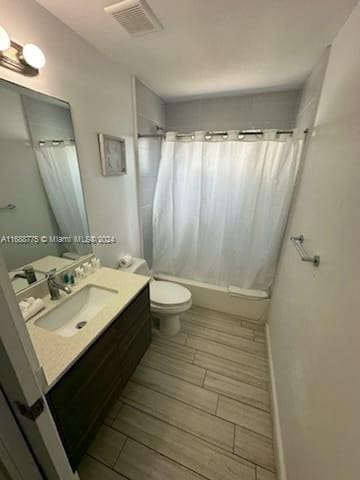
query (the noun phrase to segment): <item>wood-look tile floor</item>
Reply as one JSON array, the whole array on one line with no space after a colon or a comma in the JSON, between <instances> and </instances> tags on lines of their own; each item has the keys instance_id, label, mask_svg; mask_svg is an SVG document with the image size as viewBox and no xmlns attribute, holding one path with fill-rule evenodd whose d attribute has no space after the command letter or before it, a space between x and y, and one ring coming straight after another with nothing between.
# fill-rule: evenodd
<instances>
[{"instance_id":1,"label":"wood-look tile floor","mask_svg":"<svg viewBox=\"0 0 360 480\"><path fill-rule=\"evenodd\" d=\"M269 394L269 380L264 328L238 317L200 308L194 307L182 317L182 331L174 338L164 339L154 330L152 343L119 399L113 407L79 468L80 480L276 480L274 462Z\"/></svg>"}]
</instances>

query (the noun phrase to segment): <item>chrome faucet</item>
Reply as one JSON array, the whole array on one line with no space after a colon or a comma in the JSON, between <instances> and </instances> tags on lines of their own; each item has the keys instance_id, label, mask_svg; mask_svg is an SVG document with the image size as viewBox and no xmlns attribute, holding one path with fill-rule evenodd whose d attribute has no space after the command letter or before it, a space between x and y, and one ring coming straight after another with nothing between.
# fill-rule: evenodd
<instances>
[{"instance_id":1,"label":"chrome faucet","mask_svg":"<svg viewBox=\"0 0 360 480\"><path fill-rule=\"evenodd\" d=\"M72 291L70 287L64 284L57 282L55 278L56 273L56 269L54 269L47 273L46 278L51 300L56 300L60 298L60 290L62 290L69 295Z\"/></svg>"},{"instance_id":2,"label":"chrome faucet","mask_svg":"<svg viewBox=\"0 0 360 480\"><path fill-rule=\"evenodd\" d=\"M24 267L20 270L15 273L12 280L14 280L17 278L21 278L26 279L29 285L36 282L37 278L35 273L36 271L32 265L29 265Z\"/></svg>"}]
</instances>

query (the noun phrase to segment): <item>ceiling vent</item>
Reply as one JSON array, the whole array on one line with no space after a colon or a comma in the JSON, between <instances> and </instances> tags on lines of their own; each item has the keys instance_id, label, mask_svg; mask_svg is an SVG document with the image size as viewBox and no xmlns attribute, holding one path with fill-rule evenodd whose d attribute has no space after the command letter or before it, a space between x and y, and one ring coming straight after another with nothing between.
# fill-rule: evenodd
<instances>
[{"instance_id":1,"label":"ceiling vent","mask_svg":"<svg viewBox=\"0 0 360 480\"><path fill-rule=\"evenodd\" d=\"M135 36L139 36L158 31L163 28L161 24L150 7L145 0L124 0L116 4L104 8L105 12L112 16L115 20L121 24L130 35Z\"/></svg>"}]
</instances>

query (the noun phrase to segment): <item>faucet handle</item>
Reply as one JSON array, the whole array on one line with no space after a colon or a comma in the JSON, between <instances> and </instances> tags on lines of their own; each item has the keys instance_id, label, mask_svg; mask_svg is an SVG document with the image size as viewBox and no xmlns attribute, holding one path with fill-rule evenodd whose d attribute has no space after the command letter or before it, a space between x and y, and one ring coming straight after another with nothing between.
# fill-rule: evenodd
<instances>
[{"instance_id":1,"label":"faucet handle","mask_svg":"<svg viewBox=\"0 0 360 480\"><path fill-rule=\"evenodd\" d=\"M56 268L54 268L49 271L45 271L43 272L45 275L47 280L48 279L53 279L55 276L56 272Z\"/></svg>"}]
</instances>

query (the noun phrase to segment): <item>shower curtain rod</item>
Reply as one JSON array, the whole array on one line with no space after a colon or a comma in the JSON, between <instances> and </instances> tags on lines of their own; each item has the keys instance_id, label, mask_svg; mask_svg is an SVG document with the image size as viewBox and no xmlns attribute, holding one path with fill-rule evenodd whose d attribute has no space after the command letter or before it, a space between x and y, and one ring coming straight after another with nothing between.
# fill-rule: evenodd
<instances>
[{"instance_id":1,"label":"shower curtain rod","mask_svg":"<svg viewBox=\"0 0 360 480\"><path fill-rule=\"evenodd\" d=\"M260 135L264 133L264 129L252 129L250 130L243 130L239 131L239 135ZM166 134L138 134L138 138L164 138ZM229 133L226 131L210 131L205 133L206 135L217 136L223 136ZM280 135L281 134L293 134L294 130L289 128L288 130L276 130L276 134ZM189 133L182 133L176 134L176 137L188 137L194 135L194 131ZM306 134L308 133L308 129L305 129L304 132Z\"/></svg>"},{"instance_id":2,"label":"shower curtain rod","mask_svg":"<svg viewBox=\"0 0 360 480\"><path fill-rule=\"evenodd\" d=\"M71 138L67 139L55 139L39 140L37 143L40 147L50 143L51 144L54 146L61 145L62 145L68 142L71 143L75 143L75 140Z\"/></svg>"}]
</instances>

